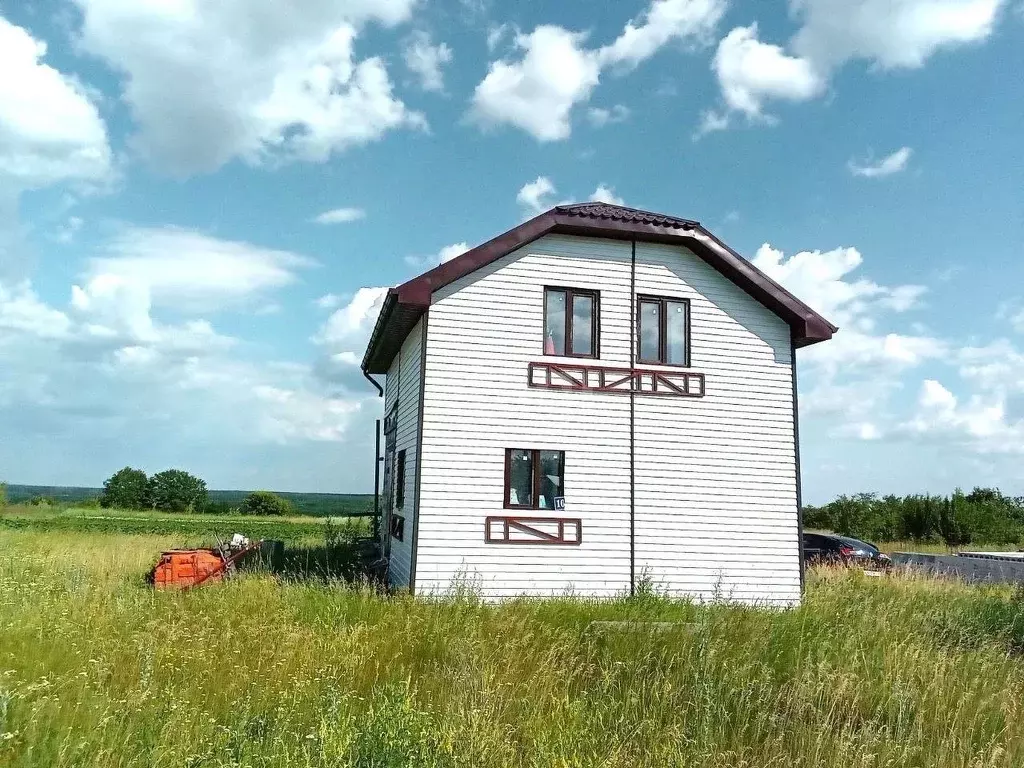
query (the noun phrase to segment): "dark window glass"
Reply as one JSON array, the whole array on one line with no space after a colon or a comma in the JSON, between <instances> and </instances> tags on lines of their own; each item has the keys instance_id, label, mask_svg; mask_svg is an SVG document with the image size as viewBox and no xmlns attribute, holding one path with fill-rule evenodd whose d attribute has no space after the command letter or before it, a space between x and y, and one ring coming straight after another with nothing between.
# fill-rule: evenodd
<instances>
[{"instance_id":1,"label":"dark window glass","mask_svg":"<svg viewBox=\"0 0 1024 768\"><path fill-rule=\"evenodd\" d=\"M598 357L599 299L597 291L563 288L546 288L544 303L544 354L549 355L581 357Z\"/></svg>"},{"instance_id":2,"label":"dark window glass","mask_svg":"<svg viewBox=\"0 0 1024 768\"><path fill-rule=\"evenodd\" d=\"M556 509L555 497L564 497L563 484L563 475L564 453L559 451L539 451L539 464L541 474L539 480L539 509Z\"/></svg>"},{"instance_id":3,"label":"dark window glass","mask_svg":"<svg viewBox=\"0 0 1024 768\"><path fill-rule=\"evenodd\" d=\"M594 322L594 296L585 294L573 295L573 310L572 327L571 350L573 355L594 356L593 336Z\"/></svg>"},{"instance_id":4,"label":"dark window glass","mask_svg":"<svg viewBox=\"0 0 1024 768\"><path fill-rule=\"evenodd\" d=\"M665 354L664 363L678 365L687 365L687 320L688 308L687 303L678 301L665 301L666 316L665 327L666 331Z\"/></svg>"},{"instance_id":5,"label":"dark window glass","mask_svg":"<svg viewBox=\"0 0 1024 768\"><path fill-rule=\"evenodd\" d=\"M395 506L400 509L404 507L405 487L406 450L402 450L398 454L397 460Z\"/></svg>"},{"instance_id":6,"label":"dark window glass","mask_svg":"<svg viewBox=\"0 0 1024 768\"><path fill-rule=\"evenodd\" d=\"M405 518L397 515L392 515L390 521L390 535L400 541L404 541L404 526Z\"/></svg>"},{"instance_id":7,"label":"dark window glass","mask_svg":"<svg viewBox=\"0 0 1024 768\"><path fill-rule=\"evenodd\" d=\"M546 326L545 331L544 354L564 356L566 347L566 295L565 291L547 289L545 295L545 318Z\"/></svg>"},{"instance_id":8,"label":"dark window glass","mask_svg":"<svg viewBox=\"0 0 1024 768\"><path fill-rule=\"evenodd\" d=\"M690 365L689 335L690 321L688 300L651 297L639 297L637 306L638 344L638 360L642 363L648 363L686 366Z\"/></svg>"},{"instance_id":9,"label":"dark window glass","mask_svg":"<svg viewBox=\"0 0 1024 768\"><path fill-rule=\"evenodd\" d=\"M533 460L533 450L510 449L507 464L507 505L512 506L521 506L534 507L533 493L534 483Z\"/></svg>"},{"instance_id":10,"label":"dark window glass","mask_svg":"<svg viewBox=\"0 0 1024 768\"><path fill-rule=\"evenodd\" d=\"M641 301L639 305L640 310L640 345L639 358L641 362L661 362L660 346L661 306L660 302Z\"/></svg>"},{"instance_id":11,"label":"dark window glass","mask_svg":"<svg viewBox=\"0 0 1024 768\"><path fill-rule=\"evenodd\" d=\"M556 451L519 449L507 449L506 453L505 506L534 509L559 509L558 499L564 499L564 452Z\"/></svg>"}]
</instances>

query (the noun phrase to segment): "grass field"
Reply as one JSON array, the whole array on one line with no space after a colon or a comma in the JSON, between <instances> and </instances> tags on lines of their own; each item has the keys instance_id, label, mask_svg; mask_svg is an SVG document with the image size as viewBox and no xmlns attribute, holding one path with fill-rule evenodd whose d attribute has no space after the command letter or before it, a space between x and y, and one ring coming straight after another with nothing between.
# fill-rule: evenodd
<instances>
[{"instance_id":1,"label":"grass field","mask_svg":"<svg viewBox=\"0 0 1024 768\"><path fill-rule=\"evenodd\" d=\"M700 607L650 596L601 603L570 599L485 605L466 595L430 600L383 596L339 583L255 574L183 594L151 592L141 581L160 549L189 542L194 536L0 529L0 766L424 766L853 766L1006 767L1024 765L1024 605L1009 589L969 587L935 580L812 573L804 606L788 612L730 606ZM670 627L594 631L594 619L681 622ZM300 550L307 532L298 529L291 540Z\"/></svg>"}]
</instances>

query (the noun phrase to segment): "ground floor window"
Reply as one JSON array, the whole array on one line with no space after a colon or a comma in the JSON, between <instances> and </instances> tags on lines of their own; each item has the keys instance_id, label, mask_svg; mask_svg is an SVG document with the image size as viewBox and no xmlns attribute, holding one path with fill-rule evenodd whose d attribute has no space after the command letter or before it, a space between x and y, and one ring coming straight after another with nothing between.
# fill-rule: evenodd
<instances>
[{"instance_id":1,"label":"ground floor window","mask_svg":"<svg viewBox=\"0 0 1024 768\"><path fill-rule=\"evenodd\" d=\"M390 535L399 541L404 541L404 530L405 518L398 515L392 515L390 519Z\"/></svg>"},{"instance_id":2,"label":"ground floor window","mask_svg":"<svg viewBox=\"0 0 1024 768\"><path fill-rule=\"evenodd\" d=\"M506 450L505 465L505 507L521 509L557 509L564 508L564 451L511 448Z\"/></svg>"}]
</instances>

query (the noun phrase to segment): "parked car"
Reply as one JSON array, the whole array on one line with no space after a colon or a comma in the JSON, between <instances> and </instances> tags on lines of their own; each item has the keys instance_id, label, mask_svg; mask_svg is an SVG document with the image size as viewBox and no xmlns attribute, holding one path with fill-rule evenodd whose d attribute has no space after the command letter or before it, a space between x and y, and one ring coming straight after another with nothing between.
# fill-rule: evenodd
<instances>
[{"instance_id":1,"label":"parked car","mask_svg":"<svg viewBox=\"0 0 1024 768\"><path fill-rule=\"evenodd\" d=\"M856 565L865 567L884 568L891 565L891 559L872 544L848 537L833 534L813 533L803 533L804 561L809 564L833 564Z\"/></svg>"}]
</instances>

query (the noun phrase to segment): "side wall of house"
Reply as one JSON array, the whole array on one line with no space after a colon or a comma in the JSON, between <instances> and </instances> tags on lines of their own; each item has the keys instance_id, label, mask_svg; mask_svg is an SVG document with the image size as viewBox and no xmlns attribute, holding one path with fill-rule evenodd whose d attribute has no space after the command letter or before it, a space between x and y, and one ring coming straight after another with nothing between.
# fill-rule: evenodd
<instances>
[{"instance_id":1,"label":"side wall of house","mask_svg":"<svg viewBox=\"0 0 1024 768\"><path fill-rule=\"evenodd\" d=\"M385 390L385 414L389 414L397 401L398 407L394 469L390 479L392 486L393 514L404 517L404 535L402 540L390 536L389 581L395 587L406 587L410 585L417 511L416 485L419 472L419 421L421 390L422 348L424 322L422 319L409 334L387 375ZM404 498L402 508L397 507L398 455L405 450L405 469Z\"/></svg>"},{"instance_id":2,"label":"side wall of house","mask_svg":"<svg viewBox=\"0 0 1024 768\"><path fill-rule=\"evenodd\" d=\"M782 320L683 247L636 243L636 293L691 299L691 370L705 374L705 398L693 398L528 388L527 367L530 362L581 362L542 355L544 286L600 290L600 355L594 366L630 368L633 313L630 242L558 235L544 237L436 292L431 305L426 358L421 501L416 592L443 591L464 580L488 597L570 591L596 595L625 594L630 590L631 468L632 472L635 577L674 594L787 604L800 599L790 333ZM519 512L503 509L505 448L565 450L565 511ZM485 517L523 514L582 519L581 546L487 544L484 535Z\"/></svg>"}]
</instances>

